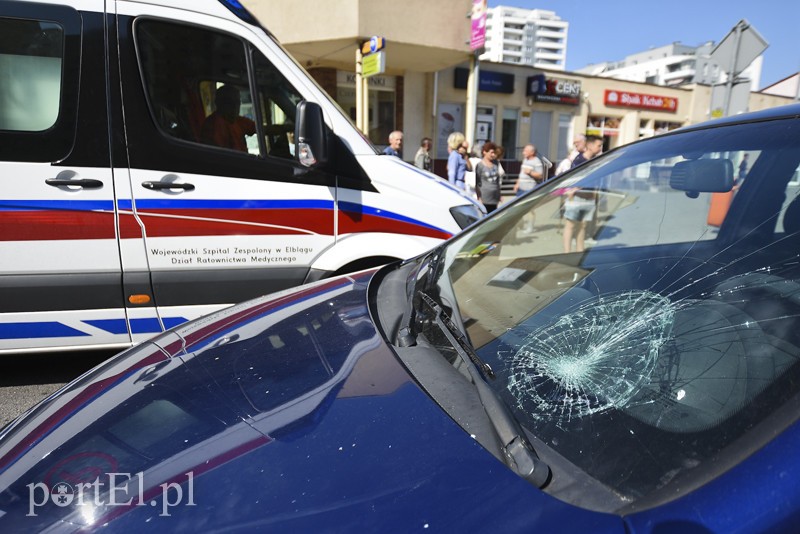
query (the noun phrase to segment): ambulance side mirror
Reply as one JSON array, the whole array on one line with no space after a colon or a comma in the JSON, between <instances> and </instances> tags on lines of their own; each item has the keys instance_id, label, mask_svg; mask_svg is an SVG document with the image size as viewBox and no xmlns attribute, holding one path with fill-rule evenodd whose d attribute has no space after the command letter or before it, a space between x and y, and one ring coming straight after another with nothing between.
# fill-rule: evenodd
<instances>
[{"instance_id":1,"label":"ambulance side mirror","mask_svg":"<svg viewBox=\"0 0 800 534\"><path fill-rule=\"evenodd\" d=\"M300 164L309 168L324 165L328 159L328 147L326 131L322 109L319 104L303 100L297 104L295 130L294 134L295 144L295 155Z\"/></svg>"}]
</instances>

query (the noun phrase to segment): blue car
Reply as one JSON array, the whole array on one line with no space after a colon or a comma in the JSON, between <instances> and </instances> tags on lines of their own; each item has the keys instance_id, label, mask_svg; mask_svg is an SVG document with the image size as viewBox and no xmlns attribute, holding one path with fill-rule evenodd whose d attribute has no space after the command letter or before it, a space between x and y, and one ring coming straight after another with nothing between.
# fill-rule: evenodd
<instances>
[{"instance_id":1,"label":"blue car","mask_svg":"<svg viewBox=\"0 0 800 534\"><path fill-rule=\"evenodd\" d=\"M800 530L800 204L800 106L791 106L689 127L609 151L540 186L421 257L259 298L188 323L116 356L71 383L5 428L0 435L0 532L132 531L421 532L795 532Z\"/></svg>"}]
</instances>

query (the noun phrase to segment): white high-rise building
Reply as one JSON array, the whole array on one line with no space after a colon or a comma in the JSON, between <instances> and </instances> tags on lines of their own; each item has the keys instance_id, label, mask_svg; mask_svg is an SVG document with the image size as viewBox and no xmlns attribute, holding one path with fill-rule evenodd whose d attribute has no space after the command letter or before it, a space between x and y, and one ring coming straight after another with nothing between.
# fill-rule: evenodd
<instances>
[{"instance_id":1,"label":"white high-rise building","mask_svg":"<svg viewBox=\"0 0 800 534\"><path fill-rule=\"evenodd\" d=\"M575 72L623 80L675 87L692 83L719 84L728 81L724 67L710 62L708 57L715 45L712 40L699 46L688 46L678 42L629 55L624 60L589 65ZM749 79L752 91L758 90L764 56L759 56L741 73L740 78Z\"/></svg>"},{"instance_id":2,"label":"white high-rise building","mask_svg":"<svg viewBox=\"0 0 800 534\"><path fill-rule=\"evenodd\" d=\"M504 6L487 9L485 52L479 58L485 61L527 65L556 70L565 70L568 28L569 23L560 19L554 12L536 9L531 10Z\"/></svg>"}]
</instances>

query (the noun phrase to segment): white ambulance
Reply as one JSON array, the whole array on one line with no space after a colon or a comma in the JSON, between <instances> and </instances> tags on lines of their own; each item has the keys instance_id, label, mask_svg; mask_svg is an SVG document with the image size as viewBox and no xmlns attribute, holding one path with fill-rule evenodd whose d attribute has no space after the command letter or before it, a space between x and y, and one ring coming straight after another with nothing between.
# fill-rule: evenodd
<instances>
[{"instance_id":1,"label":"white ambulance","mask_svg":"<svg viewBox=\"0 0 800 534\"><path fill-rule=\"evenodd\" d=\"M26 1L0 1L0 353L130 346L179 323L239 301L328 276L417 255L481 217L481 208L442 180L390 156L380 155L345 115L236 0L102 0Z\"/></svg>"}]
</instances>

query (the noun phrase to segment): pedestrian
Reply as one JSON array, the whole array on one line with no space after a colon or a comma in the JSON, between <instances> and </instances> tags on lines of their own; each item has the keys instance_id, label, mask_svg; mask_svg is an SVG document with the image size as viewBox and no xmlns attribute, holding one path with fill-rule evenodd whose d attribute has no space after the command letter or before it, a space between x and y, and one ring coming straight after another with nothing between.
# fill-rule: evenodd
<instances>
[{"instance_id":1,"label":"pedestrian","mask_svg":"<svg viewBox=\"0 0 800 534\"><path fill-rule=\"evenodd\" d=\"M430 155L430 151L432 147L432 140L428 137L424 137L421 141L420 147L417 152L414 159L414 165L419 168L427 171L432 172L433 168L432 159Z\"/></svg>"},{"instance_id":2,"label":"pedestrian","mask_svg":"<svg viewBox=\"0 0 800 534\"><path fill-rule=\"evenodd\" d=\"M746 178L748 170L748 162L749 154L745 153L739 165L738 169L739 171L738 178L735 184L740 185L742 181Z\"/></svg>"},{"instance_id":3,"label":"pedestrian","mask_svg":"<svg viewBox=\"0 0 800 534\"><path fill-rule=\"evenodd\" d=\"M488 214L497 209L501 196L501 187L499 169L496 160L496 146L492 141L488 141L483 144L481 161L477 164L475 169L477 197L483 204Z\"/></svg>"},{"instance_id":4,"label":"pedestrian","mask_svg":"<svg viewBox=\"0 0 800 534\"><path fill-rule=\"evenodd\" d=\"M587 191L577 187L570 187L565 191L564 214L564 227L563 236L564 252L571 252L573 236L576 243L576 251L582 253L585 249L585 245L587 229L587 224L594 220L597 209L597 193L593 191ZM572 164L572 168L577 167L597 156L602 150L603 138L598 136L588 135L586 139L586 145L584 151L576 157Z\"/></svg>"},{"instance_id":5,"label":"pedestrian","mask_svg":"<svg viewBox=\"0 0 800 534\"><path fill-rule=\"evenodd\" d=\"M582 164L598 155L602 152L603 144L603 137L592 135L587 135L585 141L585 146L583 151L575 157L570 168L574 168Z\"/></svg>"},{"instance_id":6,"label":"pedestrian","mask_svg":"<svg viewBox=\"0 0 800 534\"><path fill-rule=\"evenodd\" d=\"M496 145L495 152L496 150L496 164L498 167L498 171L501 183L501 186L506 176L506 172L502 164L502 160L505 153L505 148L500 145Z\"/></svg>"},{"instance_id":7,"label":"pedestrian","mask_svg":"<svg viewBox=\"0 0 800 534\"><path fill-rule=\"evenodd\" d=\"M388 140L390 144L384 149L383 154L395 156L402 159L403 131L395 130L389 134Z\"/></svg>"},{"instance_id":8,"label":"pedestrian","mask_svg":"<svg viewBox=\"0 0 800 534\"><path fill-rule=\"evenodd\" d=\"M475 168L482 158L476 154L474 150L470 151L468 149L468 158L467 156L468 169L465 174L465 179L466 191L470 197L476 200L478 199L476 191L476 185Z\"/></svg>"},{"instance_id":9,"label":"pedestrian","mask_svg":"<svg viewBox=\"0 0 800 534\"><path fill-rule=\"evenodd\" d=\"M586 143L586 136L583 134L577 134L573 141L573 148L566 158L563 159L558 165L554 174L557 176L565 172L570 169L575 158L585 149Z\"/></svg>"},{"instance_id":10,"label":"pedestrian","mask_svg":"<svg viewBox=\"0 0 800 534\"><path fill-rule=\"evenodd\" d=\"M473 170L468 159L468 144L463 133L459 132L454 132L449 135L447 140L449 153L447 165L448 178L449 182L458 188L464 190L466 189L465 176L466 172Z\"/></svg>"},{"instance_id":11,"label":"pedestrian","mask_svg":"<svg viewBox=\"0 0 800 534\"><path fill-rule=\"evenodd\" d=\"M531 190L537 185L544 181L544 166L541 160L537 155L536 147L532 143L524 146L522 153L523 159L521 166L519 175L513 189L516 196L520 196L525 193Z\"/></svg>"}]
</instances>

